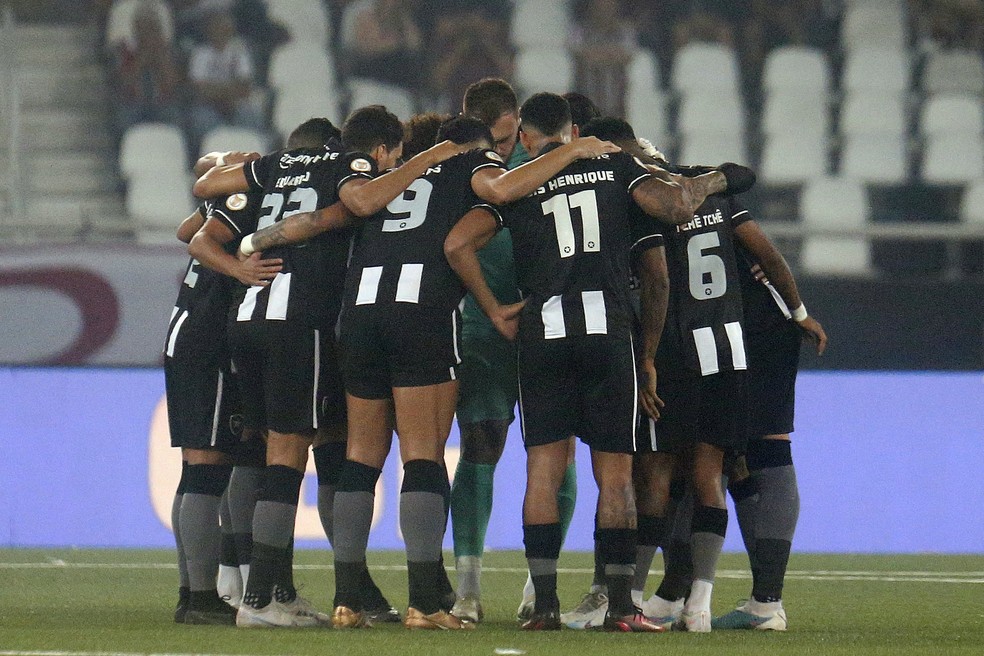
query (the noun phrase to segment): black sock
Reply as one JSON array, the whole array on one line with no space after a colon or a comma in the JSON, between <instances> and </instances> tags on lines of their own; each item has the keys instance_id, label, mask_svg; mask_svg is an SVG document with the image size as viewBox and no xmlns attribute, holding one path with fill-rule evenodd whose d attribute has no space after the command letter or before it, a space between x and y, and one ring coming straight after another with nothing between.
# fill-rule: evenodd
<instances>
[{"instance_id":1,"label":"black sock","mask_svg":"<svg viewBox=\"0 0 984 656\"><path fill-rule=\"evenodd\" d=\"M559 612L559 600L557 594L557 564L562 540L561 525L557 523L534 525L523 525L525 551L529 570L534 586L536 598L534 612L538 613Z\"/></svg>"},{"instance_id":2,"label":"black sock","mask_svg":"<svg viewBox=\"0 0 984 656\"><path fill-rule=\"evenodd\" d=\"M245 602L255 608L261 608L270 603L276 585L282 595L293 595L291 549L300 486L303 480L303 473L287 466L274 465L265 467L263 484L254 516L254 540L251 567L245 595Z\"/></svg>"},{"instance_id":3,"label":"black sock","mask_svg":"<svg viewBox=\"0 0 984 656\"><path fill-rule=\"evenodd\" d=\"M631 598L631 590L635 567L636 530L628 528L598 528L597 533L605 565L606 582L608 590L609 607L608 612L614 616L623 616L634 613L634 605Z\"/></svg>"}]
</instances>

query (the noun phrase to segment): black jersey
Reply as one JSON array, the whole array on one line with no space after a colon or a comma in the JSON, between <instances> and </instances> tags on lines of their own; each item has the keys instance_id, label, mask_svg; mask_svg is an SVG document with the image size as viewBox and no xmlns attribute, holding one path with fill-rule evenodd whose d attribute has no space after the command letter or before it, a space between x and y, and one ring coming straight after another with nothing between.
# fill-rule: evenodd
<instances>
[{"instance_id":1,"label":"black jersey","mask_svg":"<svg viewBox=\"0 0 984 656\"><path fill-rule=\"evenodd\" d=\"M750 218L748 212L733 198L715 195L707 198L695 213L693 220L685 224L666 228L664 232L670 284L670 300L664 332L657 358L664 368L680 366L707 375L730 370L745 370L747 365L743 333L743 304L734 244L734 228Z\"/></svg>"},{"instance_id":2,"label":"black jersey","mask_svg":"<svg viewBox=\"0 0 984 656\"><path fill-rule=\"evenodd\" d=\"M464 287L445 258L443 247L447 235L460 218L474 207L484 207L499 219L496 209L480 200L471 188L471 178L479 170L490 167L505 168L500 157L490 150L464 153L429 169L412 183L405 191L362 225L350 262L345 295L345 307L407 303L450 310L459 304L464 295Z\"/></svg>"},{"instance_id":3,"label":"black jersey","mask_svg":"<svg viewBox=\"0 0 984 656\"><path fill-rule=\"evenodd\" d=\"M503 209L504 224L511 230L518 286L527 302L520 319L520 336L524 339L557 339L584 334L627 334L631 330L632 313L629 295L631 231L630 227L631 191L651 174L636 160L623 152L572 163L532 194Z\"/></svg>"},{"instance_id":4,"label":"black jersey","mask_svg":"<svg viewBox=\"0 0 984 656\"><path fill-rule=\"evenodd\" d=\"M776 328L791 318L791 313L785 302L771 283L756 280L751 270L756 261L746 249L740 244L736 244L737 264L743 299L745 323L746 330L751 333L765 332Z\"/></svg>"},{"instance_id":5,"label":"black jersey","mask_svg":"<svg viewBox=\"0 0 984 656\"><path fill-rule=\"evenodd\" d=\"M174 350L179 333L195 334L205 348L209 343L216 347L224 342L224 320L230 301L234 280L203 266L195 259L190 259L170 318L164 353L170 357L174 357ZM205 201L197 211L207 218L214 209L215 203L224 203L226 199L219 199L215 201Z\"/></svg>"},{"instance_id":6,"label":"black jersey","mask_svg":"<svg viewBox=\"0 0 984 656\"><path fill-rule=\"evenodd\" d=\"M286 320L323 330L333 329L340 308L347 262L353 233L351 229L330 230L302 244L272 248L264 252L264 258L283 258L282 269L268 286L257 286L237 289L236 304L230 311L230 320L242 321L261 320ZM246 164L244 170L251 189L263 193L255 225L250 225L249 232L261 229L291 215L325 208L338 201L338 189L354 177L371 178L375 172L375 162L361 153L344 153L331 147L294 149L270 154Z\"/></svg>"}]
</instances>

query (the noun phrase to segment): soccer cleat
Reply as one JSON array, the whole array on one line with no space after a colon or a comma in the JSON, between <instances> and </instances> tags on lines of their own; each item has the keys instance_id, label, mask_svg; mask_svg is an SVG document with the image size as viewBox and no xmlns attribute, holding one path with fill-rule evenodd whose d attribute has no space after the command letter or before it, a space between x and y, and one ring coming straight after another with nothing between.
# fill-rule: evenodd
<instances>
[{"instance_id":1,"label":"soccer cleat","mask_svg":"<svg viewBox=\"0 0 984 656\"><path fill-rule=\"evenodd\" d=\"M682 612L684 605L684 600L669 601L660 597L654 593L650 598L642 603L641 608L643 613L652 623L661 625L666 629L670 628L674 622L678 620Z\"/></svg>"},{"instance_id":2,"label":"soccer cleat","mask_svg":"<svg viewBox=\"0 0 984 656\"><path fill-rule=\"evenodd\" d=\"M691 612L684 610L679 618L672 626L673 631L698 632L711 632L712 628L711 623L711 616L709 610L702 610Z\"/></svg>"},{"instance_id":3,"label":"soccer cleat","mask_svg":"<svg viewBox=\"0 0 984 656\"><path fill-rule=\"evenodd\" d=\"M747 603L732 611L711 621L711 625L714 630L738 630L745 629L783 631L787 631L787 620L785 612L781 605L773 612L767 615L760 615L749 612L749 604Z\"/></svg>"},{"instance_id":4,"label":"soccer cleat","mask_svg":"<svg viewBox=\"0 0 984 656\"><path fill-rule=\"evenodd\" d=\"M367 621L372 624L379 623L398 623L402 621L399 611L394 607L387 604L376 608L364 608L363 613Z\"/></svg>"},{"instance_id":5,"label":"soccer cleat","mask_svg":"<svg viewBox=\"0 0 984 656\"><path fill-rule=\"evenodd\" d=\"M246 604L241 605L236 616L236 626L242 628L302 627L311 627L318 626L318 621L313 617L298 614L281 603L272 599L268 605L258 609Z\"/></svg>"},{"instance_id":6,"label":"soccer cleat","mask_svg":"<svg viewBox=\"0 0 984 656\"><path fill-rule=\"evenodd\" d=\"M605 615L603 622L598 628L605 631L616 632L649 632L658 633L666 631L665 627L652 622L642 613L641 609L636 608L634 613L622 616Z\"/></svg>"},{"instance_id":7,"label":"soccer cleat","mask_svg":"<svg viewBox=\"0 0 984 656\"><path fill-rule=\"evenodd\" d=\"M194 625L236 625L237 610L214 595L214 597L201 600L193 598L189 603L184 616L183 623Z\"/></svg>"},{"instance_id":8,"label":"soccer cleat","mask_svg":"<svg viewBox=\"0 0 984 656\"><path fill-rule=\"evenodd\" d=\"M533 612L531 616L521 625L521 630L532 631L541 631L560 630L563 625L561 621L559 612L555 610L544 612Z\"/></svg>"},{"instance_id":9,"label":"soccer cleat","mask_svg":"<svg viewBox=\"0 0 984 656\"><path fill-rule=\"evenodd\" d=\"M481 622L484 618L484 613L481 602L478 597L469 595L457 599L450 613L463 620L474 623Z\"/></svg>"},{"instance_id":10,"label":"soccer cleat","mask_svg":"<svg viewBox=\"0 0 984 656\"><path fill-rule=\"evenodd\" d=\"M533 617L535 604L535 589L532 582L532 579L529 574L523 589L522 601L517 610L517 620L523 622Z\"/></svg>"},{"instance_id":11,"label":"soccer cleat","mask_svg":"<svg viewBox=\"0 0 984 656\"><path fill-rule=\"evenodd\" d=\"M301 618L306 618L313 619L316 625L331 625L332 621L331 616L316 609L310 601L298 595L291 602L279 602L285 609Z\"/></svg>"},{"instance_id":12,"label":"soccer cleat","mask_svg":"<svg viewBox=\"0 0 984 656\"><path fill-rule=\"evenodd\" d=\"M188 607L190 594L186 588L180 591L179 596L179 600L174 611L174 622L180 624L184 623L185 617Z\"/></svg>"},{"instance_id":13,"label":"soccer cleat","mask_svg":"<svg viewBox=\"0 0 984 656\"><path fill-rule=\"evenodd\" d=\"M602 625L605 621L606 614L608 607L608 597L602 592L589 592L583 596L577 607L566 613L562 613L560 617L561 622L570 629L585 629Z\"/></svg>"},{"instance_id":14,"label":"soccer cleat","mask_svg":"<svg viewBox=\"0 0 984 656\"><path fill-rule=\"evenodd\" d=\"M345 606L336 606L331 618L332 624L335 629L345 629L368 628L371 626L363 612L357 612Z\"/></svg>"},{"instance_id":15,"label":"soccer cleat","mask_svg":"<svg viewBox=\"0 0 984 656\"><path fill-rule=\"evenodd\" d=\"M442 630L471 630L475 628L472 623L465 621L446 611L442 610L430 614L426 614L410 606L407 611L404 623L405 627L409 629Z\"/></svg>"}]
</instances>

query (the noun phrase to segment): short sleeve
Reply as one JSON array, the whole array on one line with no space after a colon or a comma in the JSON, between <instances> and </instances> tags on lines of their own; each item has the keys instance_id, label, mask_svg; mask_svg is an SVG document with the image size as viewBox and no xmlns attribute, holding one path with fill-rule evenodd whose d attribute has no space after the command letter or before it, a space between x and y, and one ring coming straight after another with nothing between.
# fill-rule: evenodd
<instances>
[{"instance_id":1,"label":"short sleeve","mask_svg":"<svg viewBox=\"0 0 984 656\"><path fill-rule=\"evenodd\" d=\"M642 253L652 248L661 247L665 245L664 231L671 228L646 215L640 208L633 208L630 212L630 228L632 240L632 245L630 251L633 258L637 257Z\"/></svg>"},{"instance_id":2,"label":"short sleeve","mask_svg":"<svg viewBox=\"0 0 984 656\"><path fill-rule=\"evenodd\" d=\"M350 152L344 154L339 161L339 180L336 186L336 190L340 190L343 185L355 178L360 178L373 179L378 173L378 169L375 160L366 154L359 152Z\"/></svg>"},{"instance_id":3,"label":"short sleeve","mask_svg":"<svg viewBox=\"0 0 984 656\"><path fill-rule=\"evenodd\" d=\"M216 200L209 216L219 221L228 227L233 234L238 238L255 231L257 222L257 213L254 208L256 195L250 195L238 193Z\"/></svg>"},{"instance_id":4,"label":"short sleeve","mask_svg":"<svg viewBox=\"0 0 984 656\"><path fill-rule=\"evenodd\" d=\"M743 223L754 219L750 212L742 204L736 197L728 197L727 200L731 215L731 223L733 227L737 227Z\"/></svg>"},{"instance_id":5,"label":"short sleeve","mask_svg":"<svg viewBox=\"0 0 984 656\"><path fill-rule=\"evenodd\" d=\"M619 159L623 162L621 167L623 178L626 182L626 188L630 193L640 184L653 176L652 172L637 158L624 153Z\"/></svg>"},{"instance_id":6,"label":"short sleeve","mask_svg":"<svg viewBox=\"0 0 984 656\"><path fill-rule=\"evenodd\" d=\"M483 149L470 152L465 154L468 159L468 163L471 169L472 176L480 170L488 168L495 168L505 170L506 166L502 158L494 150L488 149Z\"/></svg>"},{"instance_id":7,"label":"short sleeve","mask_svg":"<svg viewBox=\"0 0 984 656\"><path fill-rule=\"evenodd\" d=\"M261 191L264 189L266 180L271 176L271 171L275 169L279 160L281 153L277 152L263 156L259 158L246 163L243 170L248 184L251 190L256 191Z\"/></svg>"}]
</instances>

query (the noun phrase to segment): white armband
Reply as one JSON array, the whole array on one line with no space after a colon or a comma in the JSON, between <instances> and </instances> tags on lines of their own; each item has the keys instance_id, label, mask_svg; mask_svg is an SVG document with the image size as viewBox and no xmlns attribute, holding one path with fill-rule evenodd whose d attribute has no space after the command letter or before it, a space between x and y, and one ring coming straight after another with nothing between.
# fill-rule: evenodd
<instances>
[{"instance_id":1,"label":"white armband","mask_svg":"<svg viewBox=\"0 0 984 656\"><path fill-rule=\"evenodd\" d=\"M803 321L808 317L808 313L806 309L804 304L801 303L797 308L791 310L791 316L794 321L799 322Z\"/></svg>"},{"instance_id":2,"label":"white armband","mask_svg":"<svg viewBox=\"0 0 984 656\"><path fill-rule=\"evenodd\" d=\"M239 248L240 252L247 256L248 256L255 252L255 249L253 245L253 237L255 233L252 233L245 236L240 243Z\"/></svg>"}]
</instances>

